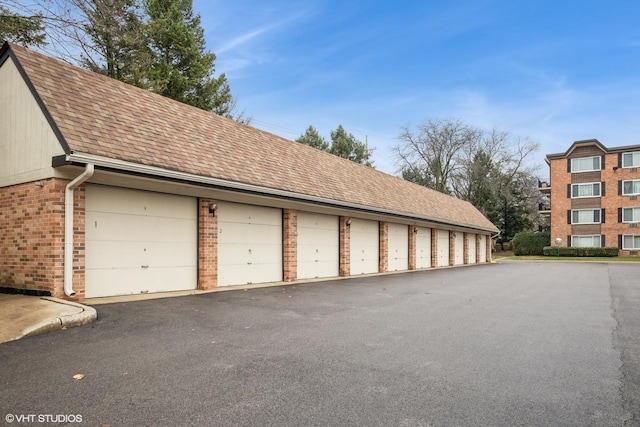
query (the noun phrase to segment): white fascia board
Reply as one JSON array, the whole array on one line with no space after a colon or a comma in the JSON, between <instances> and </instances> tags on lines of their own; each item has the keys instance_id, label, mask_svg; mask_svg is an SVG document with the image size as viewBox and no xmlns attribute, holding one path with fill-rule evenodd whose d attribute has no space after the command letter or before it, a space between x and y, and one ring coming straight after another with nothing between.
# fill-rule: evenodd
<instances>
[{"instance_id":1,"label":"white fascia board","mask_svg":"<svg viewBox=\"0 0 640 427\"><path fill-rule=\"evenodd\" d=\"M445 221L441 219L423 216L381 208L342 201L261 186L217 178L209 177L126 161L88 154L74 152L66 155L66 162L71 163L91 163L96 166L125 172L193 183L223 189L240 191L269 196L343 208L416 220L493 233L496 230L461 223Z\"/></svg>"}]
</instances>

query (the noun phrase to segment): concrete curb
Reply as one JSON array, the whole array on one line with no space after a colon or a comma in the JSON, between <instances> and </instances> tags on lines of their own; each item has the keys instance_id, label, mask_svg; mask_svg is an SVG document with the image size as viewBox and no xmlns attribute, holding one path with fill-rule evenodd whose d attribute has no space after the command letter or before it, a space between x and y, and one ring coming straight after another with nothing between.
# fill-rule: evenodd
<instances>
[{"instance_id":1,"label":"concrete curb","mask_svg":"<svg viewBox=\"0 0 640 427\"><path fill-rule=\"evenodd\" d=\"M71 306L81 310L77 313L62 315L43 320L32 325L23 331L23 337L38 335L44 333L65 328L79 326L95 321L97 318L97 312L94 308L73 302L50 297L41 297L40 299L60 304Z\"/></svg>"}]
</instances>

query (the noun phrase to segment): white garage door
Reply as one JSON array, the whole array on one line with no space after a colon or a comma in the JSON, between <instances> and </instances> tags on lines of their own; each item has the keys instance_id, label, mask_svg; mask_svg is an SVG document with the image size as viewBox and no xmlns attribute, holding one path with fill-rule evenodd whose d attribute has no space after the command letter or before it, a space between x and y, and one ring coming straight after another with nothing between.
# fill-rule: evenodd
<instances>
[{"instance_id":1,"label":"white garage door","mask_svg":"<svg viewBox=\"0 0 640 427\"><path fill-rule=\"evenodd\" d=\"M455 246L454 250L455 256L454 265L464 265L464 232L455 232Z\"/></svg>"},{"instance_id":2,"label":"white garage door","mask_svg":"<svg viewBox=\"0 0 640 427\"><path fill-rule=\"evenodd\" d=\"M282 281L283 268L282 261L282 213L280 209L270 208L226 202L219 202L217 211L218 219L218 286L274 282Z\"/></svg>"},{"instance_id":3,"label":"white garage door","mask_svg":"<svg viewBox=\"0 0 640 427\"><path fill-rule=\"evenodd\" d=\"M89 298L140 293L195 289L197 285L197 203L195 198L93 185L87 185L85 195L85 215L86 261L85 296Z\"/></svg>"},{"instance_id":4,"label":"white garage door","mask_svg":"<svg viewBox=\"0 0 640 427\"><path fill-rule=\"evenodd\" d=\"M297 273L298 279L329 277L335 277L339 275L339 217L326 215L303 212L299 212L297 219L297 230L298 234L297 247Z\"/></svg>"},{"instance_id":5,"label":"white garage door","mask_svg":"<svg viewBox=\"0 0 640 427\"><path fill-rule=\"evenodd\" d=\"M486 235L479 235L480 245L480 262L482 263L486 262L487 257L486 244Z\"/></svg>"},{"instance_id":6,"label":"white garage door","mask_svg":"<svg viewBox=\"0 0 640 427\"><path fill-rule=\"evenodd\" d=\"M449 230L438 230L437 253L437 266L442 267L449 266Z\"/></svg>"},{"instance_id":7,"label":"white garage door","mask_svg":"<svg viewBox=\"0 0 640 427\"><path fill-rule=\"evenodd\" d=\"M469 264L473 264L476 263L476 235L472 233L468 234L468 260Z\"/></svg>"},{"instance_id":8,"label":"white garage door","mask_svg":"<svg viewBox=\"0 0 640 427\"><path fill-rule=\"evenodd\" d=\"M431 228L417 227L416 240L416 268L431 268Z\"/></svg>"},{"instance_id":9,"label":"white garage door","mask_svg":"<svg viewBox=\"0 0 640 427\"><path fill-rule=\"evenodd\" d=\"M388 226L388 271L397 271L408 270L409 253L408 246L409 245L408 226L406 225L390 223Z\"/></svg>"},{"instance_id":10,"label":"white garage door","mask_svg":"<svg viewBox=\"0 0 640 427\"><path fill-rule=\"evenodd\" d=\"M379 222L360 219L352 219L350 230L350 275L373 273L377 273L379 265Z\"/></svg>"}]
</instances>

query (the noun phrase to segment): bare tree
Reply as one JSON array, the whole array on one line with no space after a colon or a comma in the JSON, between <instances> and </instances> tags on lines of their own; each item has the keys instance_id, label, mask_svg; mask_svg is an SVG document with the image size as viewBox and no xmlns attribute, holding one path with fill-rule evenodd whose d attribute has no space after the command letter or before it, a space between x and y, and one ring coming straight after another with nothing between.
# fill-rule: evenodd
<instances>
[{"instance_id":1,"label":"bare tree","mask_svg":"<svg viewBox=\"0 0 640 427\"><path fill-rule=\"evenodd\" d=\"M445 120L431 120L419 125L413 130L408 126L403 127L401 133L398 137L400 144L394 147L403 177L430 187L444 193L450 194L452 190L452 177L460 166L457 158L460 152L467 147L477 145L482 135L481 131L471 127L456 119L447 119Z\"/></svg>"},{"instance_id":2,"label":"bare tree","mask_svg":"<svg viewBox=\"0 0 640 427\"><path fill-rule=\"evenodd\" d=\"M518 232L532 228L537 218L537 207L540 197L537 186L536 167L528 165L526 161L539 145L527 139L514 138L507 132L494 128L488 132L468 126L459 120L431 120L417 127L415 131L404 126L399 138L402 143L396 148L400 169L404 178L471 202L501 230L501 241L508 241Z\"/></svg>"}]
</instances>

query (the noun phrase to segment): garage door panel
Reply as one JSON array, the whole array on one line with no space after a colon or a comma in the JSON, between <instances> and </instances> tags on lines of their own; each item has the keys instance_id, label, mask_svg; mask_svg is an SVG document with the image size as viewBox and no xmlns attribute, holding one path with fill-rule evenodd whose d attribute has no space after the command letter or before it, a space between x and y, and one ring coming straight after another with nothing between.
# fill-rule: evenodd
<instances>
[{"instance_id":1,"label":"garage door panel","mask_svg":"<svg viewBox=\"0 0 640 427\"><path fill-rule=\"evenodd\" d=\"M101 256L92 258L88 264L87 269L109 269L113 268L117 269L126 268L139 268L147 263L146 255L144 250L145 246L144 242L130 242L108 241L103 241L98 243ZM87 248L93 247L93 242L87 241ZM136 257L131 255L136 253Z\"/></svg>"},{"instance_id":2,"label":"garage door panel","mask_svg":"<svg viewBox=\"0 0 640 427\"><path fill-rule=\"evenodd\" d=\"M350 240L351 244L351 275L360 274L377 273L379 266L379 223L376 221L357 219L352 219Z\"/></svg>"},{"instance_id":3,"label":"garage door panel","mask_svg":"<svg viewBox=\"0 0 640 427\"><path fill-rule=\"evenodd\" d=\"M87 298L145 292L156 292L195 289L197 284L197 204L195 198L88 184L85 191L86 284L85 289Z\"/></svg>"},{"instance_id":4,"label":"garage door panel","mask_svg":"<svg viewBox=\"0 0 640 427\"><path fill-rule=\"evenodd\" d=\"M299 245L303 246L307 246L327 248L335 248L338 243L338 228L337 227L333 229L324 229L302 228L298 227L298 237Z\"/></svg>"},{"instance_id":5,"label":"garage door panel","mask_svg":"<svg viewBox=\"0 0 640 427\"><path fill-rule=\"evenodd\" d=\"M335 277L339 275L339 218L335 216L305 212L298 212L297 221L297 232L298 236L297 247L297 278L302 279L325 277Z\"/></svg>"},{"instance_id":6,"label":"garage door panel","mask_svg":"<svg viewBox=\"0 0 640 427\"><path fill-rule=\"evenodd\" d=\"M280 209L225 202L219 202L217 211L218 219L219 246L218 253L218 286L224 286L254 283L276 282L282 280L282 213Z\"/></svg>"},{"instance_id":7,"label":"garage door panel","mask_svg":"<svg viewBox=\"0 0 640 427\"><path fill-rule=\"evenodd\" d=\"M416 268L431 268L431 228L417 227L416 240Z\"/></svg>"},{"instance_id":8,"label":"garage door panel","mask_svg":"<svg viewBox=\"0 0 640 427\"><path fill-rule=\"evenodd\" d=\"M454 257L455 255L454 264L457 265L464 265L464 234L461 232L455 232L455 238Z\"/></svg>"},{"instance_id":9,"label":"garage door panel","mask_svg":"<svg viewBox=\"0 0 640 427\"><path fill-rule=\"evenodd\" d=\"M280 240L282 235L282 230L281 225L263 224L255 224L231 222L219 223L219 236L225 243L229 243L247 245L251 245L257 242Z\"/></svg>"},{"instance_id":10,"label":"garage door panel","mask_svg":"<svg viewBox=\"0 0 640 427\"><path fill-rule=\"evenodd\" d=\"M468 234L468 260L469 264L473 264L476 263L476 234L470 234L472 233Z\"/></svg>"},{"instance_id":11,"label":"garage door panel","mask_svg":"<svg viewBox=\"0 0 640 427\"><path fill-rule=\"evenodd\" d=\"M437 263L438 267L443 267L449 265L449 230L438 230L437 233L438 238L437 245Z\"/></svg>"},{"instance_id":12,"label":"garage door panel","mask_svg":"<svg viewBox=\"0 0 640 427\"><path fill-rule=\"evenodd\" d=\"M388 225L388 271L397 271L408 270L408 259L409 255L408 246L409 239L408 234L408 226L406 225L392 223Z\"/></svg>"},{"instance_id":13,"label":"garage door panel","mask_svg":"<svg viewBox=\"0 0 640 427\"><path fill-rule=\"evenodd\" d=\"M487 236L485 235L480 235L479 237L478 235L480 242L480 262L486 262L487 257L486 242Z\"/></svg>"}]
</instances>

